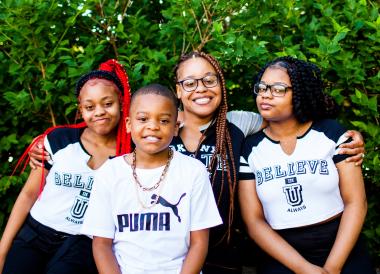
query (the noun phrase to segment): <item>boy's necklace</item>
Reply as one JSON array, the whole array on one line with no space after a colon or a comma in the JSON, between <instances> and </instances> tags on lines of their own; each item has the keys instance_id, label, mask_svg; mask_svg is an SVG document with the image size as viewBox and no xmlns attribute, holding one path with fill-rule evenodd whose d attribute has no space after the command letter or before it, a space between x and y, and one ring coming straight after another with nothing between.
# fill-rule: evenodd
<instances>
[{"instance_id":1,"label":"boy's necklace","mask_svg":"<svg viewBox=\"0 0 380 274\"><path fill-rule=\"evenodd\" d=\"M173 157L173 152L171 148L169 148L168 153L168 159L165 166L163 171L157 183L155 184L151 187L144 187L140 182L138 179L136 171L136 151L134 150L132 154L132 170L133 176L137 186L144 192L149 192L155 190L160 187L161 183L164 181L165 177L170 165L170 163ZM152 198L153 200L148 207L142 201L139 193L137 190L137 195L140 203L144 208L148 208L152 207L157 204L160 196L160 193L153 195ZM153 198L154 195L155 198Z\"/></svg>"}]
</instances>

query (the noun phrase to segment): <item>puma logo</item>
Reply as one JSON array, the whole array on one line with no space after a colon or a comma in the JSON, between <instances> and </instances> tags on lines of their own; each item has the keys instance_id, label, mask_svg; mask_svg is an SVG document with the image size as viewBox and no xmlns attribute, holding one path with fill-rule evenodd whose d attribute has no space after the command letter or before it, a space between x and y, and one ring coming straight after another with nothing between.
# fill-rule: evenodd
<instances>
[{"instance_id":1,"label":"puma logo","mask_svg":"<svg viewBox=\"0 0 380 274\"><path fill-rule=\"evenodd\" d=\"M157 204L161 204L162 206L171 208L175 216L177 216L179 222L181 222L181 219L178 212L178 207L177 207L180 202L185 195L186 197L186 193L183 193L176 204L172 204L163 198L162 196L157 196L157 194L153 194L151 197L152 200L154 200L150 203L154 203L156 202ZM156 198L158 197L158 199Z\"/></svg>"}]
</instances>

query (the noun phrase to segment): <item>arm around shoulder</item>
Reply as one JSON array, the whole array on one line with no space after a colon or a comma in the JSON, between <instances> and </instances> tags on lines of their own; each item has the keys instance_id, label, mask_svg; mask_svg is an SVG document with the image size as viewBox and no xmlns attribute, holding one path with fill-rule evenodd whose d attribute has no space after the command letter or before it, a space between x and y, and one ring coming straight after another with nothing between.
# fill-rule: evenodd
<instances>
[{"instance_id":1,"label":"arm around shoulder","mask_svg":"<svg viewBox=\"0 0 380 274\"><path fill-rule=\"evenodd\" d=\"M345 134L347 138L348 137L352 138L352 142L344 143L339 146L340 150L339 154L346 154L353 155L345 160L349 162L353 162L357 165L361 165L363 161L364 157L365 148L364 147L364 139L360 132L355 130L348 130Z\"/></svg>"},{"instance_id":2,"label":"arm around shoulder","mask_svg":"<svg viewBox=\"0 0 380 274\"><path fill-rule=\"evenodd\" d=\"M231 111L227 113L227 120L231 123L238 127L243 133L245 137L253 134L261 129L266 126L266 122L265 122L260 114L254 112L242 111Z\"/></svg>"}]
</instances>

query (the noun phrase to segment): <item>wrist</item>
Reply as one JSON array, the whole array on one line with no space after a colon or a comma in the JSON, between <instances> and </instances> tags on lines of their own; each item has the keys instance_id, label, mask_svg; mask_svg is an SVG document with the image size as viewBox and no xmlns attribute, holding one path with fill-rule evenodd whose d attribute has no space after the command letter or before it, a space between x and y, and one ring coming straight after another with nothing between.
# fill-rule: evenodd
<instances>
[{"instance_id":1,"label":"wrist","mask_svg":"<svg viewBox=\"0 0 380 274\"><path fill-rule=\"evenodd\" d=\"M341 267L338 266L330 263L328 262L327 261L323 268L329 273L341 273Z\"/></svg>"},{"instance_id":2,"label":"wrist","mask_svg":"<svg viewBox=\"0 0 380 274\"><path fill-rule=\"evenodd\" d=\"M308 271L310 267L311 264L307 261L305 260L303 260L301 261L295 265L294 269L291 269L296 273L308 273Z\"/></svg>"}]
</instances>

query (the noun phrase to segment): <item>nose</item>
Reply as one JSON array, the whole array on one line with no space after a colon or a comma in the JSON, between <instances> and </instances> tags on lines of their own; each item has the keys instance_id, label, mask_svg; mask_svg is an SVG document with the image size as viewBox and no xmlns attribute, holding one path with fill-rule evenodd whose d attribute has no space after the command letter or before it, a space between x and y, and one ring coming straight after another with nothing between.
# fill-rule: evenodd
<instances>
[{"instance_id":1,"label":"nose","mask_svg":"<svg viewBox=\"0 0 380 274\"><path fill-rule=\"evenodd\" d=\"M159 122L153 120L149 122L148 125L148 129L153 130L158 130L159 128Z\"/></svg>"},{"instance_id":2,"label":"nose","mask_svg":"<svg viewBox=\"0 0 380 274\"><path fill-rule=\"evenodd\" d=\"M204 85L202 80L200 79L197 80L197 85L196 92L203 92L207 91L208 88Z\"/></svg>"},{"instance_id":3,"label":"nose","mask_svg":"<svg viewBox=\"0 0 380 274\"><path fill-rule=\"evenodd\" d=\"M260 96L264 98L268 98L272 97L272 94L271 89L268 85L267 88L266 87L265 92L260 93Z\"/></svg>"},{"instance_id":4,"label":"nose","mask_svg":"<svg viewBox=\"0 0 380 274\"><path fill-rule=\"evenodd\" d=\"M105 109L101 106L96 106L95 109L95 116L101 116L105 114Z\"/></svg>"}]
</instances>

